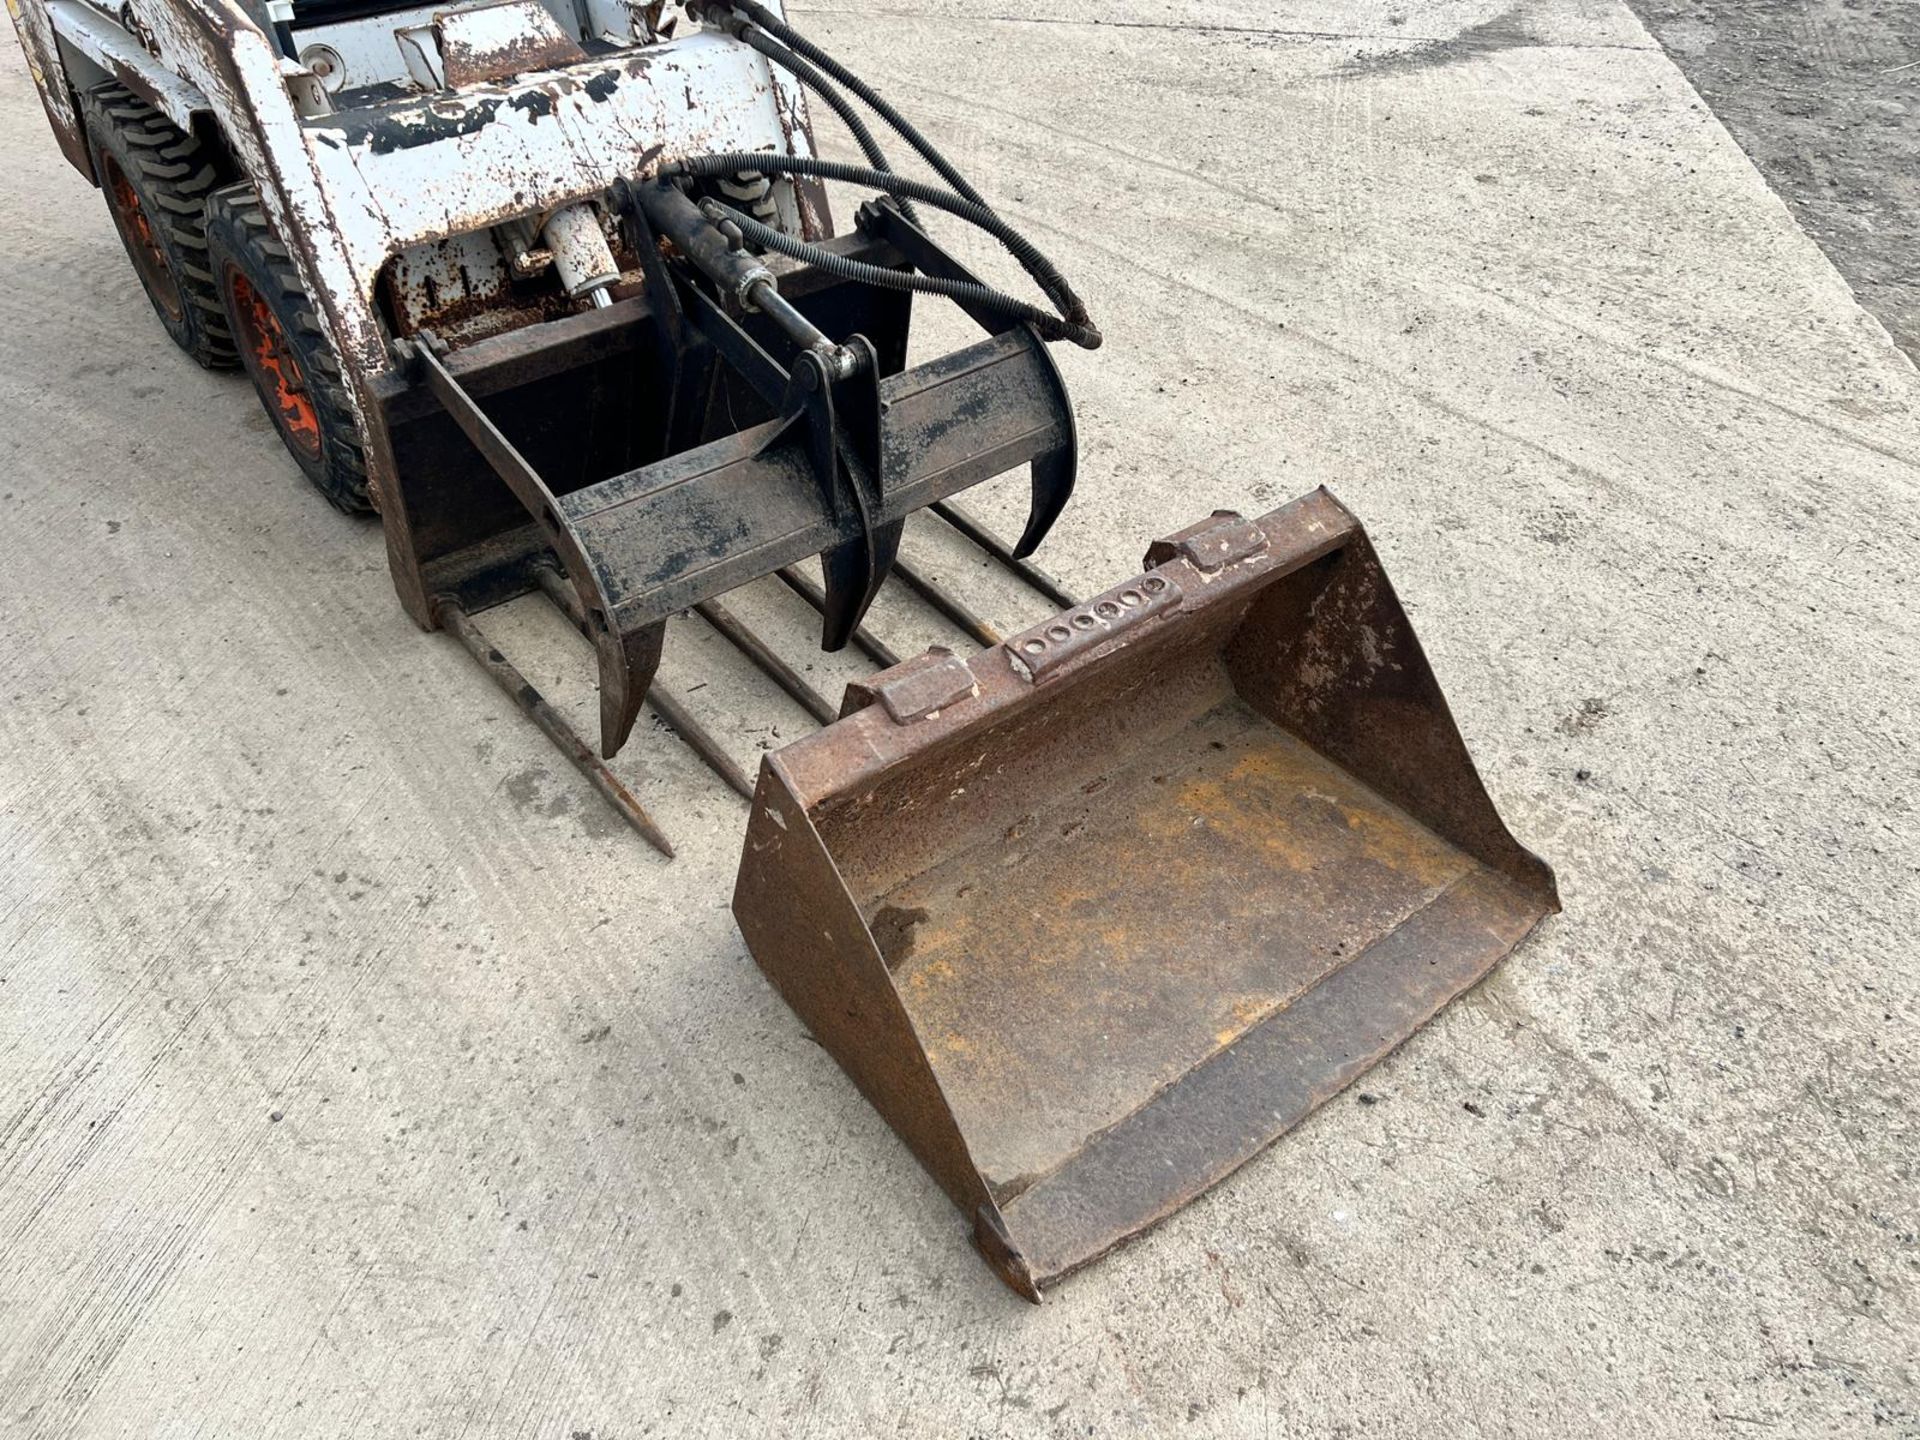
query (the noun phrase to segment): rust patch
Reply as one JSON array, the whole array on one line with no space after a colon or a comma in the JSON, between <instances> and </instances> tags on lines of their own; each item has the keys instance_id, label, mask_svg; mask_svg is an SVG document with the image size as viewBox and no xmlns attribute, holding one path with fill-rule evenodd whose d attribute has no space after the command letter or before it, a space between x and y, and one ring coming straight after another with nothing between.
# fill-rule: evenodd
<instances>
[{"instance_id":1,"label":"rust patch","mask_svg":"<svg viewBox=\"0 0 1920 1440\"><path fill-rule=\"evenodd\" d=\"M515 2L441 13L434 22L448 86L457 89L476 84L504 81L527 72L560 68L587 58L579 44L561 30L557 21L537 0L519 0Z\"/></svg>"},{"instance_id":2,"label":"rust patch","mask_svg":"<svg viewBox=\"0 0 1920 1440\"><path fill-rule=\"evenodd\" d=\"M930 918L930 911L922 907L906 908L886 904L875 914L870 927L883 959L890 970L896 969L913 955L915 947L915 929Z\"/></svg>"}]
</instances>

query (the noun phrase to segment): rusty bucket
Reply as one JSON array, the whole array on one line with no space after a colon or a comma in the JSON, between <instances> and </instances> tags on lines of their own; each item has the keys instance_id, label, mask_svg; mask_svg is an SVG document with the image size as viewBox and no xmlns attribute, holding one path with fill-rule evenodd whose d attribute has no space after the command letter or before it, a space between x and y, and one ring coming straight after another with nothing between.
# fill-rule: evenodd
<instances>
[{"instance_id":1,"label":"rusty bucket","mask_svg":"<svg viewBox=\"0 0 1920 1440\"><path fill-rule=\"evenodd\" d=\"M838 722L765 758L733 905L751 952L784 997L973 1222L975 1242L1004 1281L1025 1297L1154 1224L1243 1163L1353 1080L1492 967L1559 903L1551 869L1512 838L1483 788L1405 615L1356 519L1323 490L1252 522L1225 512L1151 547L1147 573L969 660L935 649L850 688Z\"/></svg>"}]
</instances>

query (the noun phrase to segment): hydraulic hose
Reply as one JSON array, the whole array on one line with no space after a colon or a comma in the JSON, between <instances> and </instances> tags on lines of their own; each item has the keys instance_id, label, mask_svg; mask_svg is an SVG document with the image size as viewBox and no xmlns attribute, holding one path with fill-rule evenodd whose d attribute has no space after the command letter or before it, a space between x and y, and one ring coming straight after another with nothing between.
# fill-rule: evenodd
<instances>
[{"instance_id":1,"label":"hydraulic hose","mask_svg":"<svg viewBox=\"0 0 1920 1440\"><path fill-rule=\"evenodd\" d=\"M835 111L875 170L891 173L891 168L880 146L859 112L812 62L752 25L740 25L736 37L774 63L788 70ZM910 200L901 200L901 209L910 221L919 221Z\"/></svg>"},{"instance_id":2,"label":"hydraulic hose","mask_svg":"<svg viewBox=\"0 0 1920 1440\"><path fill-rule=\"evenodd\" d=\"M727 209L743 238L853 280L889 287L965 298L994 312L1023 319L1047 339L1068 339L1086 348L1098 348L1102 337L1066 280L1029 240L1002 221L980 194L915 126L861 79L757 0L702 0L696 12L791 73L833 108L849 129L872 168L849 166L807 157L756 155L742 168L863 185L892 195L908 222L918 224L915 199L952 214L994 235L1056 306L1057 316L979 283L918 276L848 261ZM952 187L951 193L894 174L872 132L833 83L842 85L875 112ZM689 158L660 172L698 177L726 174L726 165L739 159L738 153Z\"/></svg>"},{"instance_id":3,"label":"hydraulic hose","mask_svg":"<svg viewBox=\"0 0 1920 1440\"><path fill-rule=\"evenodd\" d=\"M791 51L813 63L865 103L905 140L959 195L984 209L990 209L985 200L907 118L862 80L756 0L710 0L715 8L729 8L786 45Z\"/></svg>"},{"instance_id":4,"label":"hydraulic hose","mask_svg":"<svg viewBox=\"0 0 1920 1440\"><path fill-rule=\"evenodd\" d=\"M1088 349L1099 348L1102 337L1088 316L1085 305L1050 261L1031 243L986 206L940 188L890 172L817 158L758 152L729 152L685 158L662 167L660 177L709 178L751 168L773 175L796 175L858 185L900 198L917 200L958 217L994 236L1052 301L1059 313L1035 312L1045 318L1048 338L1063 338ZM783 236L783 254L825 267L829 251ZM995 297L995 308L1007 314L1009 307L1036 308L981 285L980 289Z\"/></svg>"},{"instance_id":5,"label":"hydraulic hose","mask_svg":"<svg viewBox=\"0 0 1920 1440\"><path fill-rule=\"evenodd\" d=\"M816 269L840 279L886 288L938 295L974 304L1013 321L1031 324L1044 340L1067 339L1086 345L1082 337L1091 327L1073 325L1053 313L974 281L957 280L888 268L852 259L796 239L715 199L701 201L702 209L711 219L723 219L738 227L743 238L756 246L811 263ZM1098 332L1092 332L1093 346L1099 344Z\"/></svg>"}]
</instances>

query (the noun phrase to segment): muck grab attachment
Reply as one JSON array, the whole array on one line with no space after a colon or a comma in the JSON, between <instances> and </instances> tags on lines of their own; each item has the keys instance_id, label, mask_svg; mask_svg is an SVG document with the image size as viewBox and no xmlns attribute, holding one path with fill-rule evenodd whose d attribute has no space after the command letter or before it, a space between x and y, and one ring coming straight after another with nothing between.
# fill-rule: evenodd
<instances>
[{"instance_id":1,"label":"muck grab attachment","mask_svg":"<svg viewBox=\"0 0 1920 1440\"><path fill-rule=\"evenodd\" d=\"M961 1209L994 1272L1026 1298L1156 1222L1252 1157L1470 986L1558 905L1551 871L1510 836L1481 784L1400 605L1357 521L1323 490L1252 521L1223 511L1150 547L1144 573L1084 601L1031 562L1074 493L1074 414L1048 344L1100 345L1101 334L1061 273L880 95L756 0L484 0L426 14L403 0L22 1L14 12L57 138L106 199L163 326L199 364L245 366L304 474L342 510L379 510L396 591L421 626L447 630L651 845L671 857L671 839L609 765L648 704L751 809L733 904L746 943L771 982ZM747 774L657 677L668 623L689 615L713 629L822 726ZM594 647L599 735L584 740L481 629L483 612L528 594L547 598ZM1008 638L900 555L905 525L926 510L1058 613ZM817 613L823 648L857 647L879 670L835 703L740 618L728 595L768 576ZM894 580L979 648L901 656L865 623ZM1019 299L973 276L934 236L957 220L996 240L1045 302ZM962 491L1024 468L1027 519L1009 544L960 508ZM974 324L971 344L909 365L915 297L951 303ZM820 159L807 119L809 95L841 118L864 164ZM895 173L868 118L903 140L940 183ZM845 233L833 233L825 185L864 192Z\"/></svg>"},{"instance_id":2,"label":"muck grab attachment","mask_svg":"<svg viewBox=\"0 0 1920 1440\"><path fill-rule=\"evenodd\" d=\"M700 205L670 179L616 186L611 199L647 276L643 312L627 317L627 335L611 330L619 304L599 311L598 346L654 362L648 397L624 396L635 431L656 435L658 457L579 488L561 490L529 458L542 433L524 448L509 434L516 405L548 407L542 381L573 356L568 349L531 353L523 331L501 338L518 382L512 391L493 387L488 342L454 353L430 332L398 345L410 373L532 522L516 557L489 551L435 577L435 603L464 611L540 585L556 565L575 593L567 607L595 646L600 674L600 754L611 758L625 742L655 677L668 618L818 555L823 649L844 648L895 567L908 515L1022 464L1031 470L1031 514L1007 560L1022 560L1037 547L1072 496L1076 457L1071 405L1035 322L1042 313L980 285L891 202L864 205L850 240L790 247L804 259L783 262L742 248L742 232L758 224L717 200ZM986 333L976 344L913 369L905 369L910 294L924 289L953 296ZM728 155L682 165L683 174L733 173L750 162L766 170L856 180L973 211L960 197L874 170L769 156ZM462 522L430 511L448 491L422 458L398 466L396 498L416 535ZM1077 317L1048 327L1092 345L1099 339L1063 282L1052 281ZM431 424L423 437L401 436L408 453L448 438Z\"/></svg>"}]
</instances>

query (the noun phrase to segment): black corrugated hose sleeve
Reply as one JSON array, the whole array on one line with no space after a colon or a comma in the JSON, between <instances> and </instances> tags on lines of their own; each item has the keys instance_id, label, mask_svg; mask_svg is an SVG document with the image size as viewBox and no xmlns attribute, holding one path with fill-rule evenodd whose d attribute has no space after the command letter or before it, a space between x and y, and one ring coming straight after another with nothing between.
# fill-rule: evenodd
<instances>
[{"instance_id":1,"label":"black corrugated hose sleeve","mask_svg":"<svg viewBox=\"0 0 1920 1440\"><path fill-rule=\"evenodd\" d=\"M742 237L753 245L811 263L817 269L841 279L886 288L931 294L971 301L1010 320L1031 324L1043 339L1066 339L1079 341L1083 327L1071 325L1056 314L972 281L955 280L877 266L812 246L760 222L718 200L708 200L702 203L740 228Z\"/></svg>"},{"instance_id":2,"label":"black corrugated hose sleeve","mask_svg":"<svg viewBox=\"0 0 1920 1440\"><path fill-rule=\"evenodd\" d=\"M857 110L811 62L780 43L772 36L750 27L742 27L739 36L741 41L792 73L836 112L874 169L891 173L891 167L876 139ZM902 199L901 208L907 219L918 222L910 200Z\"/></svg>"},{"instance_id":3,"label":"black corrugated hose sleeve","mask_svg":"<svg viewBox=\"0 0 1920 1440\"><path fill-rule=\"evenodd\" d=\"M825 71L881 116L958 194L982 208L989 208L983 198L909 120L898 112L871 87L756 0L724 0L734 10Z\"/></svg>"},{"instance_id":4,"label":"black corrugated hose sleeve","mask_svg":"<svg viewBox=\"0 0 1920 1440\"><path fill-rule=\"evenodd\" d=\"M924 203L961 218L994 235L1059 310L1059 336L1091 350L1101 343L1100 331L1091 324L1085 306L1060 273L1033 244L985 206L923 182L889 172L817 158L758 152L730 152L684 158L660 169L661 178L683 175L698 178L726 175L747 168L770 174L798 175L853 184ZM809 247L795 257L818 264L829 252ZM999 295L1009 305L1023 304L1012 297Z\"/></svg>"}]
</instances>

